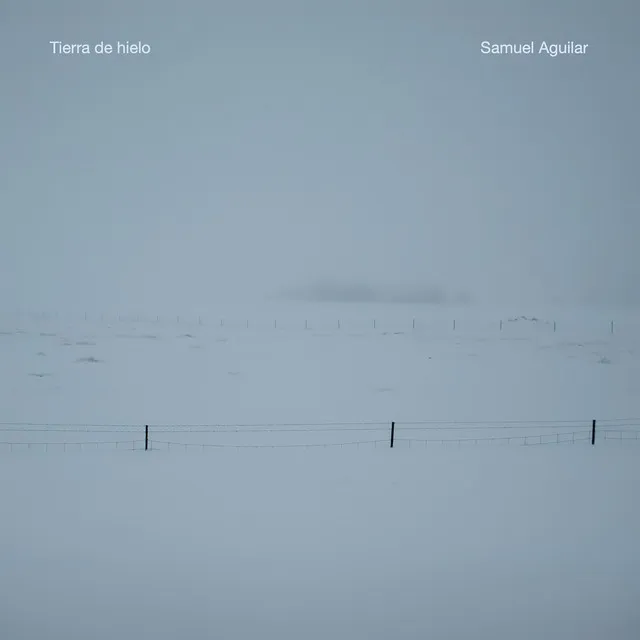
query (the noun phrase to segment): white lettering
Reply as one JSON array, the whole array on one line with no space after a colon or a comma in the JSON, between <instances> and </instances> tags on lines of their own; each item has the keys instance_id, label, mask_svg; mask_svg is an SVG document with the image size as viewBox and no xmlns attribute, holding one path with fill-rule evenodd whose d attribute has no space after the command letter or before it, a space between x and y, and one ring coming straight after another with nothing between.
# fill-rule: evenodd
<instances>
[{"instance_id":1,"label":"white lettering","mask_svg":"<svg viewBox=\"0 0 640 640\"><path fill-rule=\"evenodd\" d=\"M488 41L483 41L481 44L481 50L482 54L503 55L526 55L534 53L534 42L532 41L528 43L492 43Z\"/></svg>"},{"instance_id":2,"label":"white lettering","mask_svg":"<svg viewBox=\"0 0 640 640\"><path fill-rule=\"evenodd\" d=\"M94 52L97 54L111 54L113 50L113 48L111 44L106 44L102 41L101 41L94 46Z\"/></svg>"},{"instance_id":3,"label":"white lettering","mask_svg":"<svg viewBox=\"0 0 640 640\"><path fill-rule=\"evenodd\" d=\"M121 55L131 55L142 54L147 55L151 52L151 48L149 44L143 43L140 40L136 43L131 43L128 41L123 42L117 41L117 53Z\"/></svg>"},{"instance_id":4,"label":"white lettering","mask_svg":"<svg viewBox=\"0 0 640 640\"><path fill-rule=\"evenodd\" d=\"M74 54L90 54L91 50L88 44L78 43L68 44L61 41L50 41L52 48L52 52L55 54L73 55Z\"/></svg>"},{"instance_id":5,"label":"white lettering","mask_svg":"<svg viewBox=\"0 0 640 640\"><path fill-rule=\"evenodd\" d=\"M569 41L565 43L548 43L544 40L540 46L538 51L539 55L543 53L551 57L556 57L559 55L585 55L588 44L577 43L573 41Z\"/></svg>"}]
</instances>

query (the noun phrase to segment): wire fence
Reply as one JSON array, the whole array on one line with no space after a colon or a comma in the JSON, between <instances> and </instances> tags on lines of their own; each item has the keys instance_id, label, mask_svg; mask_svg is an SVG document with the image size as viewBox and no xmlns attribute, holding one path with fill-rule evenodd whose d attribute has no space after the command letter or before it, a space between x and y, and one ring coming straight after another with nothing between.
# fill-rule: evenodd
<instances>
[{"instance_id":1,"label":"wire fence","mask_svg":"<svg viewBox=\"0 0 640 640\"><path fill-rule=\"evenodd\" d=\"M0 442L0 451L4 450L11 452L37 450L46 452L51 451L74 451L96 450L108 448L116 450L144 450L145 446L145 440L138 440L136 441L113 441L109 442L99 441L90 441L72 442L64 441L60 442L50 441L44 442L18 441Z\"/></svg>"},{"instance_id":2,"label":"wire fence","mask_svg":"<svg viewBox=\"0 0 640 640\"><path fill-rule=\"evenodd\" d=\"M572 317L540 318L533 316L521 316L489 317L484 314L470 316L464 313L458 318L439 312L418 310L415 316L410 313L383 313L378 317L372 308L368 318L360 309L357 313L347 309L342 317L322 313L309 317L296 313L288 313L281 317L259 314L252 317L242 316L226 317L209 313L169 314L94 312L0 312L0 321L8 327L18 324L51 325L63 324L104 326L129 325L156 327L173 327L233 330L302 330L325 331L373 330L400 333L411 330L441 330L457 332L473 331L481 329L509 333L525 327L544 333L553 333L579 329L593 331L599 335L634 332L637 318L610 319L603 316L585 317L582 313L579 323Z\"/></svg>"},{"instance_id":3,"label":"wire fence","mask_svg":"<svg viewBox=\"0 0 640 640\"><path fill-rule=\"evenodd\" d=\"M485 445L515 445L526 446L610 443L640 443L640 417L604 420L458 422L444 421L285 423L255 424L157 424L153 425L11 422L0 423L0 452L37 451L82 451L103 450L126 451L181 451L228 449L307 449L330 448L426 448L436 445L476 446Z\"/></svg>"}]
</instances>

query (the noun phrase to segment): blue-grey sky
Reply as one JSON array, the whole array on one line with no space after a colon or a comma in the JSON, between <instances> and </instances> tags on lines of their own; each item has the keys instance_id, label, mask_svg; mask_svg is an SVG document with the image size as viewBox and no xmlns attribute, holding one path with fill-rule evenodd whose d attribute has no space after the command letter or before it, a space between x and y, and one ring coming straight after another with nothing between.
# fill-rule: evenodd
<instances>
[{"instance_id":1,"label":"blue-grey sky","mask_svg":"<svg viewBox=\"0 0 640 640\"><path fill-rule=\"evenodd\" d=\"M371 0L181 2L4 0L0 4L0 293L4 308L190 309L233 300L257 300L288 288L326 283L403 289L435 287L452 294L467 293L478 301L640 303L638 162L638 31L640 8L633 0L536 2L524 0L447 1ZM482 55L480 42L588 43L585 55ZM51 40L78 43L141 41L151 46L150 55L53 55Z\"/></svg>"}]
</instances>

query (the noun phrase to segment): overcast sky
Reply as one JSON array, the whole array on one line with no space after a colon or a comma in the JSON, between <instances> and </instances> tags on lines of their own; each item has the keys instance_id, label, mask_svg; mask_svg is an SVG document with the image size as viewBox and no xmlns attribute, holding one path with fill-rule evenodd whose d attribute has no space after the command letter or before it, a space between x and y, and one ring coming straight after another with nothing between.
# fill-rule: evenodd
<instances>
[{"instance_id":1,"label":"overcast sky","mask_svg":"<svg viewBox=\"0 0 640 640\"><path fill-rule=\"evenodd\" d=\"M4 0L0 1L0 292L4 308L190 309L222 301L256 300L290 287L325 282L406 288L427 286L471 294L478 302L543 301L640 302L638 159L638 30L640 7L634 0L537 2L524 0L485 1L335 0L192 2ZM490 56L481 54L482 40L499 43L572 41L590 45L583 56ZM141 41L151 46L150 55L54 55L51 40L78 43Z\"/></svg>"}]
</instances>

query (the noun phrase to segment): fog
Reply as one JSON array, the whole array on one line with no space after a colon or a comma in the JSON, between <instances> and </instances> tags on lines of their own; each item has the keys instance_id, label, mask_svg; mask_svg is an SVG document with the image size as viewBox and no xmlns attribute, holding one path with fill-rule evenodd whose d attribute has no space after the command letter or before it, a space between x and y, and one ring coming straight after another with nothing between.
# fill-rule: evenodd
<instances>
[{"instance_id":1,"label":"fog","mask_svg":"<svg viewBox=\"0 0 640 640\"><path fill-rule=\"evenodd\" d=\"M640 233L635 165L639 137L636 32L640 9L632 2L560 2L551 7L523 1L447 2L326 0L322 2L100 3L5 0L0 8L1 126L0 219L0 292L4 309L191 309L205 305L282 296L348 298L354 289L386 301L587 303L597 305L638 305L640 271L635 244ZM485 56L479 51L481 42L588 42L588 53L581 56ZM81 43L140 41L151 46L150 55L53 55L51 40Z\"/></svg>"},{"instance_id":2,"label":"fog","mask_svg":"<svg viewBox=\"0 0 640 640\"><path fill-rule=\"evenodd\" d=\"M0 595L0 629L7 640L44 638L148 639L252 638L369 639L444 637L450 638L601 639L634 640L640 627L637 542L640 523L631 496L620 487L637 481L637 450L564 446L482 451L326 451L160 454L145 457L145 453L15 454L2 460L1 484L15 483L18 489L3 500L5 518L22 526L1 528L0 543L14 552L4 559ZM23 501L31 495L29 510Z\"/></svg>"},{"instance_id":3,"label":"fog","mask_svg":"<svg viewBox=\"0 0 640 640\"><path fill-rule=\"evenodd\" d=\"M434 286L417 289L411 289L395 286L389 288L375 287L360 283L346 283L326 281L313 283L309 286L292 288L285 291L275 299L298 301L315 302L378 303L387 304L442 304L454 300L459 303L469 301L467 295L461 294L452 299L446 291Z\"/></svg>"},{"instance_id":4,"label":"fog","mask_svg":"<svg viewBox=\"0 0 640 640\"><path fill-rule=\"evenodd\" d=\"M245 318L135 318L73 314L0 314L0 639L5 640L64 640L251 639L413 640L417 638L559 640L638 640L640 625L640 517L635 493L640 481L640 370L637 314L616 315L614 332L606 315L569 312L564 316L500 317L495 309L467 308L452 328L450 308L425 306L414 322L403 304L368 305L383 289L333 286L315 291L315 298L366 299L360 304L293 304L275 320L270 310Z\"/></svg>"},{"instance_id":5,"label":"fog","mask_svg":"<svg viewBox=\"0 0 640 640\"><path fill-rule=\"evenodd\" d=\"M638 3L633 0L536 2L532 0L187 0L0 0L0 615L1 640L144 638L463 638L636 639L640 625L640 518L632 488L638 486L640 369L637 362L640 297L638 162ZM482 55L481 42L588 44L585 55ZM95 53L100 43L144 45L149 53ZM61 44L87 45L90 53L55 53Z\"/></svg>"}]
</instances>

